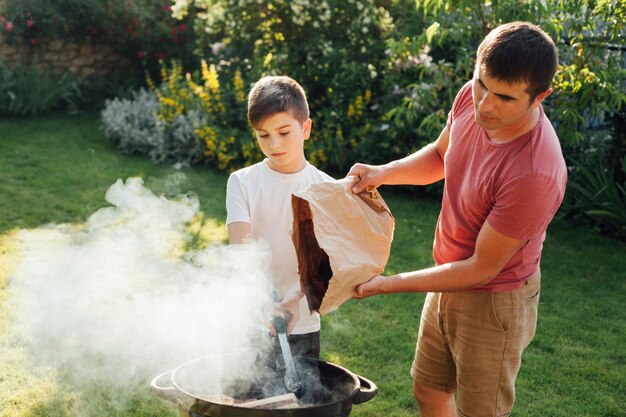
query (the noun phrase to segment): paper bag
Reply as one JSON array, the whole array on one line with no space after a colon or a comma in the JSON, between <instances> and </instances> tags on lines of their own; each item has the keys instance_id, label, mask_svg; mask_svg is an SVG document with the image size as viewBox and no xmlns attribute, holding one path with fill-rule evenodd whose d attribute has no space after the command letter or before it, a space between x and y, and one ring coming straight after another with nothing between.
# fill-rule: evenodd
<instances>
[{"instance_id":1,"label":"paper bag","mask_svg":"<svg viewBox=\"0 0 626 417\"><path fill-rule=\"evenodd\" d=\"M306 296L311 312L316 311L322 315L332 312L345 302L354 296L356 286L383 272L389 257L394 228L394 219L389 209L376 189L355 195L350 189L355 181L354 176L342 179L315 184L292 195L293 227L293 240L297 254L301 288Z\"/></svg>"}]
</instances>

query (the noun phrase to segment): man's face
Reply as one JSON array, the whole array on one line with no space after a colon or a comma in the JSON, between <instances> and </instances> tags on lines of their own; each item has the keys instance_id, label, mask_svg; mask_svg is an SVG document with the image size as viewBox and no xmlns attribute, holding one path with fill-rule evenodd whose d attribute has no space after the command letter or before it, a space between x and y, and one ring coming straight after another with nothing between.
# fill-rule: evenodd
<instances>
[{"instance_id":1,"label":"man's face","mask_svg":"<svg viewBox=\"0 0 626 417\"><path fill-rule=\"evenodd\" d=\"M527 91L528 83L524 82L510 84L488 76L484 67L477 65L473 79L472 90L476 122L488 131L507 130L513 132L522 127L530 120L533 112L549 92L540 94L536 99L531 102Z\"/></svg>"},{"instance_id":2,"label":"man's face","mask_svg":"<svg viewBox=\"0 0 626 417\"><path fill-rule=\"evenodd\" d=\"M288 112L283 112L275 114L264 119L254 128L257 140L262 151L268 159L268 164L270 168L278 172L285 173L294 173L299 171L304 168L306 161L304 154L304 141L310 137L311 119L307 119L304 123L301 123Z\"/></svg>"}]
</instances>

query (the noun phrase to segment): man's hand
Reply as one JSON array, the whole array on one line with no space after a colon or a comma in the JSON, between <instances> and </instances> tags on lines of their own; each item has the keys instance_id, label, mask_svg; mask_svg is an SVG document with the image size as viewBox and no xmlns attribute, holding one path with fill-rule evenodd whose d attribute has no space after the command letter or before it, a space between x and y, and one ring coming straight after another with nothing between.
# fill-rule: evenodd
<instances>
[{"instance_id":1,"label":"man's hand","mask_svg":"<svg viewBox=\"0 0 626 417\"><path fill-rule=\"evenodd\" d=\"M354 297L358 299L364 298L388 292L387 289L388 285L388 281L386 277L380 275L376 275L366 282L358 285L356 288L356 293Z\"/></svg>"},{"instance_id":2,"label":"man's hand","mask_svg":"<svg viewBox=\"0 0 626 417\"><path fill-rule=\"evenodd\" d=\"M385 175L385 170L384 166L377 166L358 163L354 164L346 176L355 176L357 179L352 188L353 194L358 194L364 190L377 187L382 184L383 184Z\"/></svg>"}]
</instances>

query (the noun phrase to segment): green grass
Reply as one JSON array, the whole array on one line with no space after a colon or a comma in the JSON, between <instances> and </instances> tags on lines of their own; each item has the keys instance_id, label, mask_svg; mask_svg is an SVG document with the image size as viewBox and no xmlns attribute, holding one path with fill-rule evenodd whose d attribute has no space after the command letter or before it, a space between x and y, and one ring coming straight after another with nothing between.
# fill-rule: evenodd
<instances>
[{"instance_id":1,"label":"green grass","mask_svg":"<svg viewBox=\"0 0 626 417\"><path fill-rule=\"evenodd\" d=\"M0 120L0 417L141 416L161 417L178 415L175 407L150 395L144 382L137 382L132 390L122 393L108 386L78 386L60 370L36 368L31 363L26 346L12 343L6 288L13 268L20 259L13 242L14 231L21 228L31 229L50 222L80 224L99 207L105 206L104 193L118 178L141 176L150 190L170 194L191 191L198 195L203 215L194 227L199 240L224 240L224 204L226 175L203 167L183 170L187 180L177 186L165 180L176 171L167 166L155 166L144 157L119 155L100 133L95 116L55 117ZM537 335L525 354L517 385L517 400L513 416L564 416L599 417L626 416L626 243L595 235L592 230L557 222L550 227L542 261L543 282ZM358 417L406 417L419 415L412 394L409 373L424 294L399 294L350 301L323 319L322 358L340 364L378 384L379 394L372 400L354 407L351 415ZM439 204L384 188L382 192L396 219L396 230L388 272L397 272L431 265L432 238ZM119 408L121 396L127 399Z\"/></svg>"}]
</instances>

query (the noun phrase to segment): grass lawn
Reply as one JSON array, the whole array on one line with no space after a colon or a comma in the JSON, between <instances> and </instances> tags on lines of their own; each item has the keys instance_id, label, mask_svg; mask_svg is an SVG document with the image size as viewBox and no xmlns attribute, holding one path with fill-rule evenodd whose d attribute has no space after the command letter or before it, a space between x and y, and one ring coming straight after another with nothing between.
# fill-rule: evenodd
<instances>
[{"instance_id":1,"label":"grass lawn","mask_svg":"<svg viewBox=\"0 0 626 417\"><path fill-rule=\"evenodd\" d=\"M139 176L152 191L169 195L190 191L197 195L203 216L191 226L193 237L203 241L222 241L226 238L224 200L227 175L203 167L178 171L166 166L156 166L144 157L119 155L111 144L105 141L96 116L54 117L0 120L0 417L139 416L163 417L179 415L174 406L151 396L144 378L134 382L130 391L105 383L78 384L65 370L33 364L26 341L16 341L7 288L20 257L14 240L18 229L35 229L48 223L81 225L96 210L107 205L103 194L118 179ZM551 225L544 249L542 264L543 281L537 335L525 354L517 385L517 400L513 416L614 417L626 414L626 243L599 236L590 229L573 227L557 220ZM378 385L379 393L373 400L354 407L351 415L358 417L405 417L419 415L412 393L409 372L424 294L398 294L351 301L322 319L322 357L369 378ZM438 203L383 188L382 193L396 218L396 230L388 272L399 272L431 265L432 237L438 211ZM172 182L171 175L183 171L186 179L180 183Z\"/></svg>"}]
</instances>

